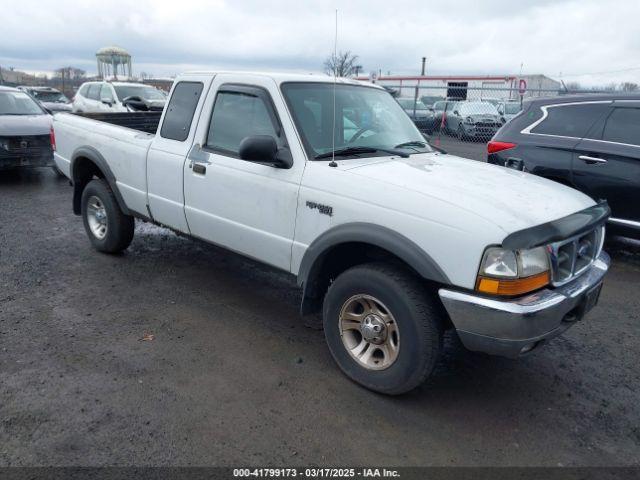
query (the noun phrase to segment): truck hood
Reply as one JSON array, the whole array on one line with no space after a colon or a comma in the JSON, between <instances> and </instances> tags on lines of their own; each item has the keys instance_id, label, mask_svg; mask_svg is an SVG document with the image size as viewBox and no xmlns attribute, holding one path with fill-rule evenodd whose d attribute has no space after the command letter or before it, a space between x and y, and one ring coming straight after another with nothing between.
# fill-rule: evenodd
<instances>
[{"instance_id":1,"label":"truck hood","mask_svg":"<svg viewBox=\"0 0 640 480\"><path fill-rule=\"evenodd\" d=\"M19 136L42 135L49 135L52 123L50 115L0 115L0 136Z\"/></svg>"},{"instance_id":2,"label":"truck hood","mask_svg":"<svg viewBox=\"0 0 640 480\"><path fill-rule=\"evenodd\" d=\"M367 161L353 160L342 162L341 167L349 173L419 193L456 206L485 219L498 226L507 234L564 217L593 205L594 201L576 190L540 177L494 165L440 153L413 154L408 158L387 157ZM416 205L416 214L424 210L424 205Z\"/></svg>"}]
</instances>

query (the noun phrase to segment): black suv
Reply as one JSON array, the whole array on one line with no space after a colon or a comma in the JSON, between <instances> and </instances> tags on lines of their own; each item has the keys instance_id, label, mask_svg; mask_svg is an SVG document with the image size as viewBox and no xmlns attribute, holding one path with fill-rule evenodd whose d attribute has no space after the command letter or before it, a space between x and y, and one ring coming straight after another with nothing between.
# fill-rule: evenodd
<instances>
[{"instance_id":1,"label":"black suv","mask_svg":"<svg viewBox=\"0 0 640 480\"><path fill-rule=\"evenodd\" d=\"M537 99L525 102L522 111L499 130L488 144L488 162L526 171L564 184L580 190L596 200L607 199L612 211L609 226L619 233L640 238L640 94L630 95L605 95L571 96Z\"/></svg>"}]
</instances>

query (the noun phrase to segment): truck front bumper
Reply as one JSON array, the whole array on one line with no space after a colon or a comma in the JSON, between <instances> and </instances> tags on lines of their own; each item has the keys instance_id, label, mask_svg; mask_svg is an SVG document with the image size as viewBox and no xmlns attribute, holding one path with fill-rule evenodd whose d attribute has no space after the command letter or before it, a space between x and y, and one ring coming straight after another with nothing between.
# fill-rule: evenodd
<instances>
[{"instance_id":1,"label":"truck front bumper","mask_svg":"<svg viewBox=\"0 0 640 480\"><path fill-rule=\"evenodd\" d=\"M439 290L440 297L452 321L463 344L470 350L514 358L527 353L540 346L546 341L560 334L582 318L597 302L604 276L609 268L610 260L606 253L602 252L588 270L571 282L558 288L550 288L520 297L511 299L494 299L444 288Z\"/></svg>"}]
</instances>

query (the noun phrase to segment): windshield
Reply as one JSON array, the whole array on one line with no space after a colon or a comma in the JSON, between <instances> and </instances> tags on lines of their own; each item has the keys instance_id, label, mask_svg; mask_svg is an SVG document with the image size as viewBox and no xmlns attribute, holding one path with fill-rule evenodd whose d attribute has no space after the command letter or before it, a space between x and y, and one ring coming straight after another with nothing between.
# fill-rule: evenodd
<instances>
[{"instance_id":1,"label":"windshield","mask_svg":"<svg viewBox=\"0 0 640 480\"><path fill-rule=\"evenodd\" d=\"M423 104L421 100L414 101L413 99L400 98L396 100L399 102L398 103L405 109L409 110L413 110L414 108L414 103L415 105L415 109L418 110L425 110L427 109L425 105Z\"/></svg>"},{"instance_id":2,"label":"windshield","mask_svg":"<svg viewBox=\"0 0 640 480\"><path fill-rule=\"evenodd\" d=\"M411 143L406 148L408 153L432 151L419 131L403 109L389 93L381 89L363 86L323 83L284 83L282 88L286 101L293 115L297 130L301 134L308 156L312 158L333 151L335 142L335 150L353 147L366 147L370 149L393 149L402 144ZM390 154L383 152L367 153L367 156ZM334 87L335 89L335 119L333 114L334 110ZM331 138L335 123L335 139ZM354 153L340 158L358 155Z\"/></svg>"},{"instance_id":3,"label":"windshield","mask_svg":"<svg viewBox=\"0 0 640 480\"><path fill-rule=\"evenodd\" d=\"M155 101L159 100L163 101L166 100L165 96L157 89L153 87L144 85L114 85L115 90L120 102L128 97L139 97L143 100Z\"/></svg>"},{"instance_id":4,"label":"windshield","mask_svg":"<svg viewBox=\"0 0 640 480\"><path fill-rule=\"evenodd\" d=\"M436 96L422 96L421 99L422 103L427 106L431 106L432 105L436 102L442 100L442 97Z\"/></svg>"},{"instance_id":5,"label":"windshield","mask_svg":"<svg viewBox=\"0 0 640 480\"><path fill-rule=\"evenodd\" d=\"M4 91L0 91L0 115L40 115L45 113L34 100L27 94L23 92Z\"/></svg>"},{"instance_id":6,"label":"windshield","mask_svg":"<svg viewBox=\"0 0 640 480\"><path fill-rule=\"evenodd\" d=\"M60 92L50 91L40 91L34 90L36 91L32 91L32 95L38 100L42 102L63 103L68 103L69 101L65 95Z\"/></svg>"},{"instance_id":7,"label":"windshield","mask_svg":"<svg viewBox=\"0 0 640 480\"><path fill-rule=\"evenodd\" d=\"M496 108L493 104L489 103L481 103L465 103L460 106L460 111L462 115L483 114L490 114L497 115L498 113Z\"/></svg>"},{"instance_id":8,"label":"windshield","mask_svg":"<svg viewBox=\"0 0 640 480\"><path fill-rule=\"evenodd\" d=\"M505 113L508 114L517 114L520 110L520 104L518 103L506 103L505 106Z\"/></svg>"}]
</instances>

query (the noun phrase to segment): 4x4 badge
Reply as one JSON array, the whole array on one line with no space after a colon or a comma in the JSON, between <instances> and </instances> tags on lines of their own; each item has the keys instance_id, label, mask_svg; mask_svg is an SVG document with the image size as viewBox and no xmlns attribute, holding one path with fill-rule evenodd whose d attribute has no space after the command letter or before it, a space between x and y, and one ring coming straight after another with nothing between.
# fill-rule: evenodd
<instances>
[{"instance_id":1,"label":"4x4 badge","mask_svg":"<svg viewBox=\"0 0 640 480\"><path fill-rule=\"evenodd\" d=\"M306 201L306 206L311 209L316 209L322 214L329 215L327 216L332 216L333 214L333 207L325 205L320 204L312 201Z\"/></svg>"}]
</instances>

